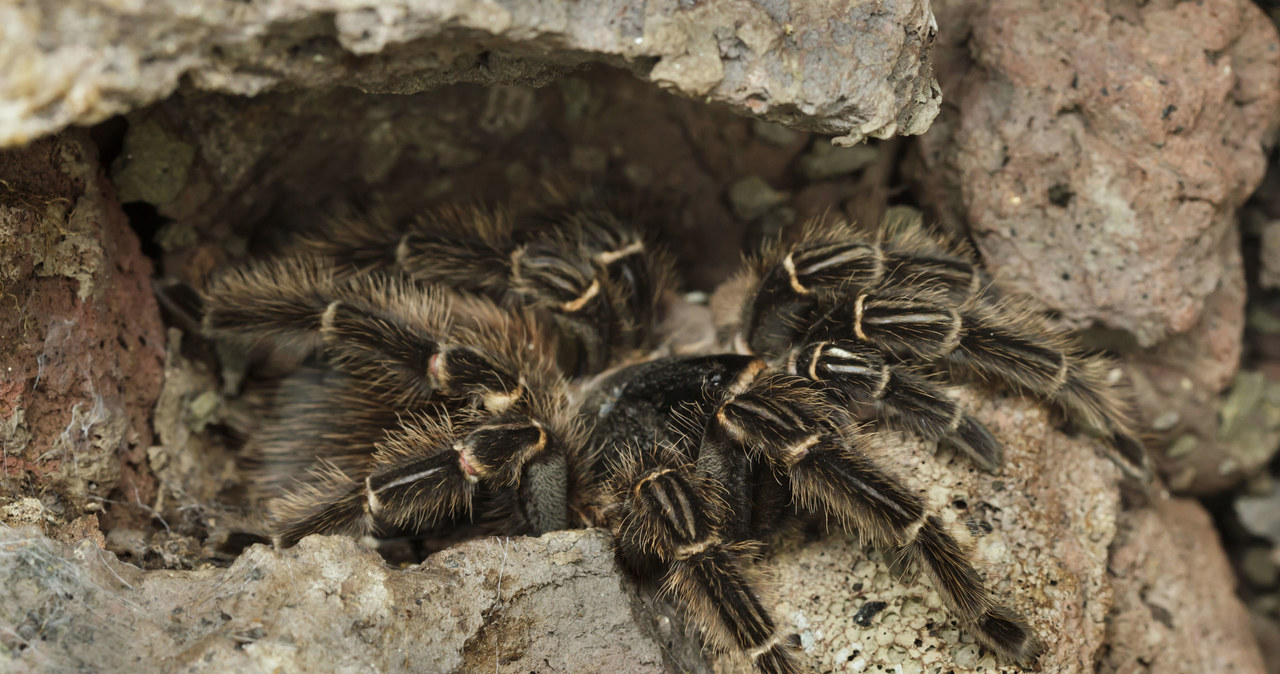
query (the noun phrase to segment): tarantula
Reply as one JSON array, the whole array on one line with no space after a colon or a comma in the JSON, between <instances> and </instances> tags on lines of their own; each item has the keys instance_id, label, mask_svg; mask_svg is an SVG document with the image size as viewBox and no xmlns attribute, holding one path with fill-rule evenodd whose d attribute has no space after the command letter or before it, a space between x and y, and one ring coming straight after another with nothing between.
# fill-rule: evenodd
<instances>
[{"instance_id":1,"label":"tarantula","mask_svg":"<svg viewBox=\"0 0 1280 674\"><path fill-rule=\"evenodd\" d=\"M915 231L883 231L874 237L832 219L812 222L754 258L712 298L720 347L680 354L662 342L657 326L676 285L671 259L636 223L604 208L564 202L525 213L469 208L440 210L403 229L365 220L343 221L303 237L285 255L232 269L214 280L203 295L204 324L209 331L295 345L314 355L280 383L251 444L273 531L286 546L311 533L373 534L438 532L465 525L500 534L540 533L570 527L601 526L613 531L620 560L640 578L659 578L713 647L743 651L762 672L797 671L794 649L756 592L751 569L784 522L817 514L922 568L962 626L1012 664L1034 664L1042 645L1027 623L988 592L966 549L920 495L873 451L880 423L956 448L985 471L1000 468L1004 448L938 384L966 379L994 383L1052 402L1071 420L1104 436L1125 469L1140 477L1147 467L1104 358L1085 354L1029 312L994 297L965 250Z\"/></svg>"}]
</instances>

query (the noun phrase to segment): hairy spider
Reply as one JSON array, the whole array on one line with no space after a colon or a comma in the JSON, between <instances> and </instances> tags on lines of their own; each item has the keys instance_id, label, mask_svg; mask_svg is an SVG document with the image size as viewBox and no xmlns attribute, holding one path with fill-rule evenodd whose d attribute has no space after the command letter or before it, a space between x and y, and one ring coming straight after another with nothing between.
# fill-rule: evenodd
<instances>
[{"instance_id":1,"label":"hairy spider","mask_svg":"<svg viewBox=\"0 0 1280 674\"><path fill-rule=\"evenodd\" d=\"M743 651L762 672L797 671L794 651L758 594L752 569L784 523L816 514L922 569L962 626L1012 664L1034 664L1042 645L1028 624L987 590L968 549L878 450L877 424L900 428L957 449L984 470L997 471L1004 460L1001 443L950 396L942 383L975 379L1034 395L1060 408L1067 418L1102 435L1128 472L1141 478L1147 467L1104 358L1086 355L1031 312L994 296L964 250L913 230L885 229L873 237L840 222L819 220L767 248L713 296L719 346L684 354L667 347L656 330L676 284L669 258L630 221L596 206L564 202L526 214L471 208L441 210L403 229L365 220L342 221L301 239L288 254L230 270L213 281L202 298L206 329L296 346L316 354L279 383L250 448L273 531L287 545L311 533L373 534L441 532L466 525L501 534L540 533L568 527L603 526L614 532L620 560L638 577L658 579L714 647Z\"/></svg>"}]
</instances>

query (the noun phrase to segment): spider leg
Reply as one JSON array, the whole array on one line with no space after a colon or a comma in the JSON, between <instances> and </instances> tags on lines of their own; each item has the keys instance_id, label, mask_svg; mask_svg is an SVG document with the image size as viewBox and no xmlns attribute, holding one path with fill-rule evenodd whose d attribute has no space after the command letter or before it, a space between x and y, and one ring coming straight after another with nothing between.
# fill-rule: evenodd
<instances>
[{"instance_id":1,"label":"spider leg","mask_svg":"<svg viewBox=\"0 0 1280 674\"><path fill-rule=\"evenodd\" d=\"M1109 380L1110 364L1105 358L1080 354L1061 336L1047 328L1027 312L1012 313L977 301L958 308L929 296L893 291L876 291L858 295L853 302L830 311L814 336L850 333L896 359L935 361L961 376L1004 385L1055 404L1073 421L1101 432L1113 450L1119 466L1140 481L1150 474L1149 460L1140 441L1135 436L1115 385Z\"/></svg>"},{"instance_id":2,"label":"spider leg","mask_svg":"<svg viewBox=\"0 0 1280 674\"><path fill-rule=\"evenodd\" d=\"M733 443L743 452L766 461L782 474L788 475L795 503L808 510L825 509L843 525L878 543L900 551L924 570L950 609L981 641L1013 662L1028 664L1037 659L1041 646L1028 625L1016 614L994 600L966 552L920 496L872 461L858 439L842 430L841 420L825 412L823 398L798 380L764 376L746 386L718 410L708 428L708 441L722 444Z\"/></svg>"},{"instance_id":3,"label":"spider leg","mask_svg":"<svg viewBox=\"0 0 1280 674\"><path fill-rule=\"evenodd\" d=\"M878 236L886 251L886 271L881 287L910 289L916 292L929 292L952 304L959 305L978 295L985 284L981 271L973 264L974 253L967 243L925 229L919 220L904 219L882 223Z\"/></svg>"},{"instance_id":4,"label":"spider leg","mask_svg":"<svg viewBox=\"0 0 1280 674\"><path fill-rule=\"evenodd\" d=\"M477 348L469 344L494 340L474 339L451 339L451 300L441 291L424 290L387 279L336 280L330 267L301 259L288 259L238 268L218 278L206 293L204 325L211 331L321 344L333 366L351 375L373 381L386 388L403 392L407 400L425 400L438 391L446 395L473 397L487 410L502 412L525 393L520 364L495 349ZM509 325L515 331L523 326Z\"/></svg>"},{"instance_id":5,"label":"spider leg","mask_svg":"<svg viewBox=\"0 0 1280 674\"><path fill-rule=\"evenodd\" d=\"M787 365L789 373L824 384L846 402L873 405L880 416L889 418L918 436L947 445L965 454L984 471L995 472L1003 464L1003 447L980 422L965 413L961 405L924 377L901 366L890 365L875 349L856 341L812 342L792 351Z\"/></svg>"},{"instance_id":6,"label":"spider leg","mask_svg":"<svg viewBox=\"0 0 1280 674\"><path fill-rule=\"evenodd\" d=\"M475 482L467 480L459 461L459 453L451 451L455 432L447 417L414 416L403 421L376 449L366 470L359 472L344 471L329 462L320 462L307 476L270 504L271 514L283 544L291 545L304 536L312 533L362 535L376 531L382 524L402 524L417 528L428 528L469 512Z\"/></svg>"},{"instance_id":7,"label":"spider leg","mask_svg":"<svg viewBox=\"0 0 1280 674\"><path fill-rule=\"evenodd\" d=\"M502 302L543 312L558 326L562 337L562 361L570 373L585 374L603 371L614 350L637 347L645 340L662 292L672 281L671 264L662 253L651 249L632 225L602 208L550 208L524 215L478 207L455 206L436 210L409 226L406 231L376 219L345 219L332 222L318 233L302 237L295 247L301 252L324 256L344 278L378 271L397 272L420 283L445 285Z\"/></svg>"},{"instance_id":8,"label":"spider leg","mask_svg":"<svg viewBox=\"0 0 1280 674\"><path fill-rule=\"evenodd\" d=\"M781 358L796 342L846 340L851 336L874 345L893 360L937 362L956 373L1004 384L1056 404L1073 421L1102 433L1119 465L1128 475L1144 481L1150 473L1150 462L1142 443L1132 429L1129 414L1110 376L1111 367L1107 359L1083 355L1029 312L1005 303L998 307L982 291L982 278L962 246L941 241L916 228L881 232L876 241L846 224L818 220L806 226L795 243L773 245L733 283L727 283L718 320L719 329L738 336L740 348L773 359ZM966 421L948 438L981 465L991 464L990 436L980 425Z\"/></svg>"},{"instance_id":9,"label":"spider leg","mask_svg":"<svg viewBox=\"0 0 1280 674\"><path fill-rule=\"evenodd\" d=\"M610 302L608 279L590 260L553 243L536 242L514 248L510 259L511 291L520 303L545 312L552 317L574 352L561 355L571 373L584 374L603 370L609 359L619 325L614 305Z\"/></svg>"},{"instance_id":10,"label":"spider leg","mask_svg":"<svg viewBox=\"0 0 1280 674\"><path fill-rule=\"evenodd\" d=\"M964 328L955 349L946 357L946 364L959 373L1002 382L1017 390L1036 395L1057 405L1073 420L1085 427L1101 432L1119 460L1118 464L1132 476L1145 480L1151 473L1150 457L1132 429L1131 416L1113 376L1115 364L1106 357L1082 354L1029 318L987 306L975 305L962 312Z\"/></svg>"},{"instance_id":11,"label":"spider leg","mask_svg":"<svg viewBox=\"0 0 1280 674\"><path fill-rule=\"evenodd\" d=\"M540 490L532 495L521 489L523 514L531 529L539 533L567 526L567 507L564 497L564 456L548 449L558 441L538 422L512 413L482 422L468 432L460 434L447 416L410 415L377 447L366 475L352 475L324 462L312 473L310 481L301 482L272 505L281 540L288 545L311 533L364 535L385 526L420 531L470 515L473 495L479 485L509 489L525 482L559 481L560 489Z\"/></svg>"},{"instance_id":12,"label":"spider leg","mask_svg":"<svg viewBox=\"0 0 1280 674\"><path fill-rule=\"evenodd\" d=\"M289 250L294 255L325 258L343 278L378 272L400 272L417 281L430 284L445 284L459 290L487 295L497 300L505 290L508 273L509 241L513 224L510 214L504 210L472 206L450 205L435 210L409 223L392 222L375 216L336 218L298 237Z\"/></svg>"},{"instance_id":13,"label":"spider leg","mask_svg":"<svg viewBox=\"0 0 1280 674\"><path fill-rule=\"evenodd\" d=\"M798 327L805 324L823 300L834 297L845 287L875 287L884 274L884 255L877 245L858 239L820 239L788 249L780 248L769 251L756 269L751 270L752 280L748 285L754 290L742 309L740 336L753 353L769 356L779 356L803 331Z\"/></svg>"},{"instance_id":14,"label":"spider leg","mask_svg":"<svg viewBox=\"0 0 1280 674\"><path fill-rule=\"evenodd\" d=\"M775 244L749 267L751 294L740 315L740 334L753 352L772 357L780 355L800 334L817 310L853 295L883 287L904 288L959 304L977 294L981 281L976 269L957 247L939 242L918 231L900 232L881 231L875 238L845 223L820 219L805 226L798 241L787 245Z\"/></svg>"},{"instance_id":15,"label":"spider leg","mask_svg":"<svg viewBox=\"0 0 1280 674\"><path fill-rule=\"evenodd\" d=\"M687 611L692 623L717 646L736 649L748 655L757 669L768 674L799 672L790 647L755 589L749 571L750 545L725 543L717 530L726 510L714 481L696 474L689 466L661 462L647 466L635 457L624 457L621 478L615 483L621 518L616 533L620 554L634 568L664 568L662 591L677 598Z\"/></svg>"},{"instance_id":16,"label":"spider leg","mask_svg":"<svg viewBox=\"0 0 1280 674\"><path fill-rule=\"evenodd\" d=\"M437 501L455 510L462 479L517 490L527 527L539 533L567 526L566 491L570 478L566 452L576 431L564 402L563 381L529 349L532 327L492 312L492 321L473 328L454 327L447 319L450 305L444 294L394 282L359 279L335 282L328 267L294 260L248 267L222 277L207 293L205 323L211 329L259 336L318 339L331 365L370 391L392 391L402 398L391 403L398 410L446 403L453 413L473 416L445 451L439 449L441 431L418 420L400 420L398 430L381 443L363 484L354 483L341 469L323 469L314 481L326 488L295 490L300 507L287 507L296 530L368 531L374 516L382 516L398 526L427 527L439 519ZM421 512L422 521L404 522L407 512ZM438 472L436 461L457 465ZM472 402L459 408L457 398Z\"/></svg>"},{"instance_id":17,"label":"spider leg","mask_svg":"<svg viewBox=\"0 0 1280 674\"><path fill-rule=\"evenodd\" d=\"M637 225L600 206L561 206L524 216L518 227L527 234L515 241L510 256L510 293L520 305L532 307L551 315L575 352L561 356L568 372L580 375L601 372L618 353L642 346L650 340L650 327L657 322L666 290L675 284L673 265L666 253L646 239Z\"/></svg>"}]
</instances>

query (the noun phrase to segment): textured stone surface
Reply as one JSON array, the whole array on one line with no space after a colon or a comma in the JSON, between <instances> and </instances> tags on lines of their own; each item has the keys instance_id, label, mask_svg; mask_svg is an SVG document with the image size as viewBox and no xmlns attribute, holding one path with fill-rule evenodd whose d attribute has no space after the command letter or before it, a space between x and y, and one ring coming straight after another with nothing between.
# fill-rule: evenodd
<instances>
[{"instance_id":1,"label":"textured stone surface","mask_svg":"<svg viewBox=\"0 0 1280 674\"><path fill-rule=\"evenodd\" d=\"M376 554L343 537L311 537L287 551L252 546L227 569L145 572L119 561L90 540L65 548L29 530L0 529L0 636L18 668L53 669L92 666L110 670L169 667L187 671L356 670L409 671L431 661L435 671L704 671L696 641L668 606L652 612L615 565L607 533L597 531L560 532L539 538L485 539L457 545L403 570L388 568ZM949 523L979 532L974 542L990 584L1029 619L1048 647L1041 671L1090 671L1098 657L1113 671L1133 671L1132 662L1155 662L1172 668L1151 671L1258 671L1244 613L1230 591L1231 575L1202 509L1177 501L1133 513L1120 513L1115 468L1096 454L1094 443L1050 430L1044 411L1029 402L965 396L1009 448L1009 466L1000 477L979 474L958 457L934 456L917 442L904 442L884 459L914 478ZM881 557L841 534L817 541L786 546L763 563L775 580L766 593L782 626L800 636L804 660L813 670L1011 672L959 631L928 584L900 578ZM741 671L742 661L723 657L712 668L721 672ZM854 617L872 600L887 604L870 619Z\"/></svg>"},{"instance_id":2,"label":"textured stone surface","mask_svg":"<svg viewBox=\"0 0 1280 674\"><path fill-rule=\"evenodd\" d=\"M264 250L285 231L308 228L355 205L393 219L406 219L443 202L479 200L508 203L542 196L541 181L561 178L606 185L664 215L658 226L665 241L674 244L688 288L707 291L738 267L742 250L749 250L788 213L794 223L843 204L868 222L877 221L894 174L895 153L879 152L878 163L855 176L806 184L792 167L801 153L816 154L830 139L792 132L782 143L756 130L779 128L736 116L723 106L710 107L670 95L621 71L599 68L560 79L546 87L460 85L404 96L367 95L348 90L267 94L251 99L218 95L173 98L132 114L115 127L124 149L110 165L117 185L151 185L145 190L129 187L129 195L149 205L163 224L151 239L161 250L162 272L197 284L213 269L250 248ZM795 198L756 221L738 219L732 210L732 186L741 180L772 185ZM191 163L173 161L193 148Z\"/></svg>"},{"instance_id":3,"label":"textured stone surface","mask_svg":"<svg viewBox=\"0 0 1280 674\"><path fill-rule=\"evenodd\" d=\"M146 572L121 562L88 539L73 547L56 544L32 531L0 527L0 641L9 671L288 671L475 672L656 672L664 670L661 651L632 618L633 595L616 573L606 536L569 531L539 538L465 543L406 570L389 569L377 554L344 537L312 537L283 552L255 545L227 569Z\"/></svg>"},{"instance_id":4,"label":"textured stone surface","mask_svg":"<svg viewBox=\"0 0 1280 674\"><path fill-rule=\"evenodd\" d=\"M1241 273L1234 234L1235 212L1261 179L1280 101L1280 54L1274 25L1248 0L1132 3L944 0L933 4L940 23L938 70L948 103L933 132L920 141L914 175L942 219L967 225L993 274L1031 294L1078 327L1097 322L1132 333L1140 344L1149 347L1169 335L1194 329L1212 292L1225 284L1238 284Z\"/></svg>"},{"instance_id":5,"label":"textured stone surface","mask_svg":"<svg viewBox=\"0 0 1280 674\"><path fill-rule=\"evenodd\" d=\"M1259 275L1259 283L1262 287L1273 290L1280 289L1280 220L1270 220L1262 225L1260 234L1261 242L1260 260L1262 264Z\"/></svg>"},{"instance_id":6,"label":"textured stone surface","mask_svg":"<svg viewBox=\"0 0 1280 674\"><path fill-rule=\"evenodd\" d=\"M1223 393L1205 386L1172 360L1160 360L1158 350L1156 356L1139 360L1132 376L1138 400L1163 449L1157 459L1160 469L1167 477L1168 486L1176 492L1197 495L1211 495L1230 489L1266 467L1280 447L1280 382L1257 370L1243 370L1236 375Z\"/></svg>"},{"instance_id":7,"label":"textured stone surface","mask_svg":"<svg viewBox=\"0 0 1280 674\"><path fill-rule=\"evenodd\" d=\"M153 480L141 465L151 441L149 417L160 387L164 334L149 283L151 269L98 163L96 150L85 133L72 132L35 143L25 149L0 152L0 444L4 445L2 497L36 496L42 498L54 516L71 520L87 511L99 510L117 488L126 500L146 502L154 496Z\"/></svg>"},{"instance_id":8,"label":"textured stone surface","mask_svg":"<svg viewBox=\"0 0 1280 674\"><path fill-rule=\"evenodd\" d=\"M1266 540L1276 546L1280 546L1280 482L1272 482L1262 493L1245 493L1238 496L1233 504L1238 520L1249 534Z\"/></svg>"},{"instance_id":9,"label":"textured stone surface","mask_svg":"<svg viewBox=\"0 0 1280 674\"><path fill-rule=\"evenodd\" d=\"M1258 284L1265 289L1274 290L1280 289L1280 156L1273 155L1261 184L1241 214L1242 223L1247 233L1251 233L1257 238L1258 256ZM1280 14L1280 7L1271 9L1273 16Z\"/></svg>"},{"instance_id":10,"label":"textured stone surface","mask_svg":"<svg viewBox=\"0 0 1280 674\"><path fill-rule=\"evenodd\" d=\"M1208 514L1198 503L1190 500L1169 500L1153 508L1123 513L1111 562L1116 606L1107 630L1111 647L1100 661L1099 672L1220 673L1259 674L1265 672L1261 653L1251 630L1249 614L1235 596L1235 579Z\"/></svg>"},{"instance_id":11,"label":"textured stone surface","mask_svg":"<svg viewBox=\"0 0 1280 674\"><path fill-rule=\"evenodd\" d=\"M218 442L202 431L212 422L221 419L221 400L217 392L218 378L200 363L182 357L181 351L184 335L179 329L169 328L164 370L164 382L157 400L152 422L158 442L148 449L148 462L169 502L167 508L157 507L162 511L186 507L198 507L215 503L221 490L235 487L239 479L234 456L223 443Z\"/></svg>"},{"instance_id":12,"label":"textured stone surface","mask_svg":"<svg viewBox=\"0 0 1280 674\"><path fill-rule=\"evenodd\" d=\"M454 82L542 83L582 63L601 62L628 68L641 77L686 96L730 105L744 112L846 137L847 141L923 132L937 113L940 96L928 64L935 26L926 0L755 3L743 0L690 3L678 0L575 2L504 0L420 0L393 5L368 1L286 0L246 3L166 1L141 3L103 3L84 0L0 6L0 130L0 146L20 144L69 124L88 124L147 105L170 95L184 78L195 90L254 95L277 89L352 86L368 92L411 93Z\"/></svg>"}]
</instances>

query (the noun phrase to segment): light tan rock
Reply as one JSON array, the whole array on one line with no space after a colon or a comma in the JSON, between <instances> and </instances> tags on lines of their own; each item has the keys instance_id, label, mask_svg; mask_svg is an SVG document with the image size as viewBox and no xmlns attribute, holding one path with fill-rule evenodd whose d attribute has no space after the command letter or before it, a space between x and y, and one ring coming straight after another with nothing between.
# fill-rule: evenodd
<instances>
[{"instance_id":1,"label":"light tan rock","mask_svg":"<svg viewBox=\"0 0 1280 674\"><path fill-rule=\"evenodd\" d=\"M454 82L541 84L582 64L597 62L628 68L641 77L685 96L725 103L746 113L844 137L844 141L923 133L937 113L941 98L927 62L936 27L927 1L792 3L758 3L741 0L689 3L678 0L574 2L506 0L430 0L392 5L365 0L271 0L248 3L164 1L139 3L103 3L86 0L0 6L0 147L22 144L71 124L90 124L168 97L185 79L191 89L250 95L276 90L347 86L374 93L413 93Z\"/></svg>"},{"instance_id":2,"label":"light tan rock","mask_svg":"<svg viewBox=\"0 0 1280 674\"><path fill-rule=\"evenodd\" d=\"M968 394L965 399L1006 447L1006 467L999 476L976 471L964 457L937 455L916 440L890 435L886 459L908 478L958 532L974 528L972 543L985 578L1000 598L1026 617L1046 646L1041 671L1085 671L1105 642L1104 627L1112 603L1107 561L1119 508L1118 469L1099 454L1096 442L1053 431L1048 413L1029 401ZM776 576L776 616L802 638L805 660L817 671L876 671L901 666L903 671L1016 672L964 633L925 579L900 578L879 552L870 552L845 535L833 535L828 539L784 549L767 564ZM869 619L858 620L859 611L876 600L887 605ZM721 663L721 671L736 671L742 662Z\"/></svg>"},{"instance_id":3,"label":"light tan rock","mask_svg":"<svg viewBox=\"0 0 1280 674\"><path fill-rule=\"evenodd\" d=\"M5 648L8 671L165 671L508 672L658 672L664 669L662 652L633 618L634 595L615 570L607 537L592 532L565 532L538 538L467 543L435 555L421 565L403 570L388 568L377 554L344 537L310 537L286 551L252 546L228 569L144 572L122 562L87 539L73 548L52 542L33 531L0 527L0 643Z\"/></svg>"}]
</instances>

